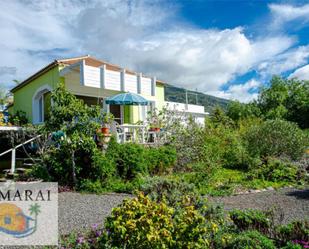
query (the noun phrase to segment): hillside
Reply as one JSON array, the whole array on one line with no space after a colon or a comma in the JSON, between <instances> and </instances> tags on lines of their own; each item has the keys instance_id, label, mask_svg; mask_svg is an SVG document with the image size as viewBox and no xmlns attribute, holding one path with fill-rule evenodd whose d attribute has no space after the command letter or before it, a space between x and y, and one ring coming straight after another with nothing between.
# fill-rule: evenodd
<instances>
[{"instance_id":1,"label":"hillside","mask_svg":"<svg viewBox=\"0 0 309 249\"><path fill-rule=\"evenodd\" d=\"M188 89L188 103L191 104L195 104L202 105L205 107L205 111L211 113L213 109L215 106L219 106L225 110L226 110L227 106L230 101L226 99L224 99L209 95L194 91L189 91ZM168 101L178 102L182 103L186 103L186 90L184 89L169 85L165 85L165 100Z\"/></svg>"}]
</instances>

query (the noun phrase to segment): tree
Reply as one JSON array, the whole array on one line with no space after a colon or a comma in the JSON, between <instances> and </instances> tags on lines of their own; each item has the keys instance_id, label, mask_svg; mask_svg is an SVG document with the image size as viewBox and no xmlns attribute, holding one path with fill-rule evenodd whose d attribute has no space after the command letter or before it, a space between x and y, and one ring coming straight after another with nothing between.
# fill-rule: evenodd
<instances>
[{"instance_id":1,"label":"tree","mask_svg":"<svg viewBox=\"0 0 309 249\"><path fill-rule=\"evenodd\" d=\"M271 81L269 87L266 87L262 88L259 94L258 101L258 105L264 117L268 119L284 119L286 116L288 112L287 108L285 106L286 101L288 97L289 93L288 85L286 81L282 78L278 76L274 76Z\"/></svg>"},{"instance_id":2,"label":"tree","mask_svg":"<svg viewBox=\"0 0 309 249\"><path fill-rule=\"evenodd\" d=\"M261 114L256 102L254 101L250 103L246 104L245 103L241 103L238 101L232 101L228 104L227 111L227 116L231 118L233 121L237 122L243 119L245 119L251 117L259 117Z\"/></svg>"},{"instance_id":3,"label":"tree","mask_svg":"<svg viewBox=\"0 0 309 249\"><path fill-rule=\"evenodd\" d=\"M270 86L262 89L259 95L257 102L259 108L264 118L269 119L275 119L277 118L295 122L302 128L309 128L309 81L302 81L295 79L284 79L278 76L276 76L271 79Z\"/></svg>"},{"instance_id":4,"label":"tree","mask_svg":"<svg viewBox=\"0 0 309 249\"><path fill-rule=\"evenodd\" d=\"M81 170L85 163L83 160L91 160L85 158L90 158L97 149L93 137L96 131L100 126L101 113L98 106L89 107L65 89L64 85L61 85L52 92L51 98L53 103L51 107L50 114L44 125L43 129L46 134L52 134L52 139L54 143L50 146L50 150L46 158L46 167L57 176L63 180L66 184L71 184L70 177L75 187L77 183L77 175Z\"/></svg>"},{"instance_id":5,"label":"tree","mask_svg":"<svg viewBox=\"0 0 309 249\"><path fill-rule=\"evenodd\" d=\"M225 127L230 127L234 125L233 120L228 116L226 114L223 109L219 106L216 106L213 111L210 117L211 124L215 126L222 125L227 126Z\"/></svg>"},{"instance_id":6,"label":"tree","mask_svg":"<svg viewBox=\"0 0 309 249\"><path fill-rule=\"evenodd\" d=\"M295 79L293 79L289 81L289 95L286 101L286 107L288 111L287 115L286 116L287 120L295 122L302 128L309 128L309 81L299 81Z\"/></svg>"},{"instance_id":7,"label":"tree","mask_svg":"<svg viewBox=\"0 0 309 249\"><path fill-rule=\"evenodd\" d=\"M7 92L4 88L0 88L0 110L3 110L5 106L8 102L8 96Z\"/></svg>"}]
</instances>

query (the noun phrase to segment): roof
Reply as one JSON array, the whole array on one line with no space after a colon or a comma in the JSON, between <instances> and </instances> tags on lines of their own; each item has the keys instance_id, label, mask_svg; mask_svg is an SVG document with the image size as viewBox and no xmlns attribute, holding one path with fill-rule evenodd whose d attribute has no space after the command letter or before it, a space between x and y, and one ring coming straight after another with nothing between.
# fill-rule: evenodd
<instances>
[{"instance_id":1,"label":"roof","mask_svg":"<svg viewBox=\"0 0 309 249\"><path fill-rule=\"evenodd\" d=\"M10 91L14 93L16 91L29 83L43 74L55 67L59 65L71 65L76 63L82 60L84 60L86 65L95 67L99 67L106 64L106 68L113 71L121 71L125 68L123 68L117 65L101 60L98 59L89 55L85 55L85 56L76 57L61 59L57 59L52 62L34 74L29 77L19 84L12 89ZM125 69L126 73L134 75L138 73L128 69ZM157 83L164 84L165 84L163 81L157 80Z\"/></svg>"}]
</instances>

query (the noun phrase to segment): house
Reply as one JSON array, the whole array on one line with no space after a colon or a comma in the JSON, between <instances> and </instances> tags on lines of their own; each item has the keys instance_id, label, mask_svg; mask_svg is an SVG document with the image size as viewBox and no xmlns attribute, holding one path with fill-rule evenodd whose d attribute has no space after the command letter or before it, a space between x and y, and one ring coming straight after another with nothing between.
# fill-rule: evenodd
<instances>
[{"instance_id":1,"label":"house","mask_svg":"<svg viewBox=\"0 0 309 249\"><path fill-rule=\"evenodd\" d=\"M203 123L204 118L206 114L203 106L175 103L165 101L164 87L165 83L153 77L145 76L144 74L135 72L97 59L88 55L86 56L56 60L52 62L22 82L11 90L14 96L14 104L10 109L10 113L15 113L19 110L25 112L29 120L34 124L42 123L46 117L48 108L51 104L50 95L51 91L56 88L59 83L64 83L66 89L89 105L94 105L98 104L114 115L116 121L120 124L127 123L132 124L146 119L147 112L155 108L159 110L166 106L176 111L183 112L189 115L193 115L198 121ZM147 99L149 103L148 106L116 105L105 106L104 101L105 99L122 92L130 92L138 94Z\"/></svg>"}]
</instances>

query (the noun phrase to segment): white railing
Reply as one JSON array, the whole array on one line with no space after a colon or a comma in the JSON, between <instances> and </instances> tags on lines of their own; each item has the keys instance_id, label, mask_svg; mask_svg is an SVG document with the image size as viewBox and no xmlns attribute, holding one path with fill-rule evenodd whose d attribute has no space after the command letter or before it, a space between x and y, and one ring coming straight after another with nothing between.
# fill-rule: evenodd
<instances>
[{"instance_id":1,"label":"white railing","mask_svg":"<svg viewBox=\"0 0 309 249\"><path fill-rule=\"evenodd\" d=\"M6 154L11 152L12 153L11 156L11 168L10 173L13 174L15 173L16 159L16 149L18 149L18 148L23 146L29 143L42 136L43 135L39 135L26 141L25 142L18 145L13 148L10 149L1 153L0 156L0 157Z\"/></svg>"},{"instance_id":2,"label":"white railing","mask_svg":"<svg viewBox=\"0 0 309 249\"><path fill-rule=\"evenodd\" d=\"M81 84L85 86L97 88L102 88L112 90L130 92L147 96L155 96L156 92L155 90L156 84L156 77L146 77L141 74L128 73L126 70L118 71L110 70L106 68L106 66L100 68L96 67L89 66L82 63L80 72Z\"/></svg>"}]
</instances>

